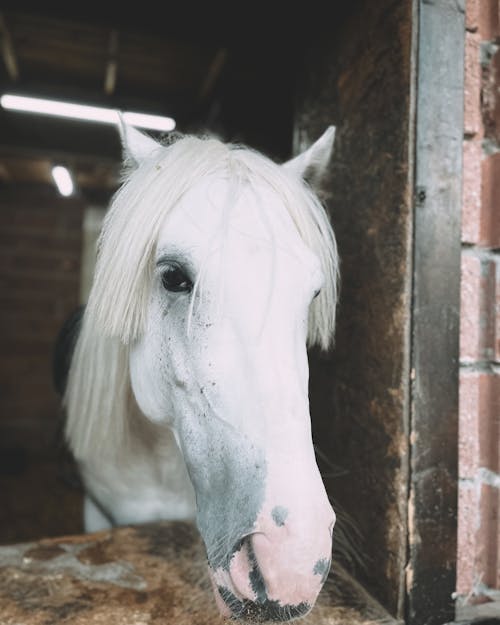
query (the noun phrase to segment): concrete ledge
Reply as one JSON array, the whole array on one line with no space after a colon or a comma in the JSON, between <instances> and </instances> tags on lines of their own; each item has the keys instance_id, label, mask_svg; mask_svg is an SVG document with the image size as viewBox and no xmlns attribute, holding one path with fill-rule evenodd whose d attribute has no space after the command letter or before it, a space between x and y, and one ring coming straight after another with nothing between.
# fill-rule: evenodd
<instances>
[{"instance_id":1,"label":"concrete ledge","mask_svg":"<svg viewBox=\"0 0 500 625\"><path fill-rule=\"evenodd\" d=\"M172 522L121 528L93 534L70 536L0 547L0 625L130 625L210 625L223 622L216 609L207 573L204 549L195 526L187 523ZM301 623L318 625L371 625L377 623L397 624L339 565L335 566L315 609Z\"/></svg>"}]
</instances>

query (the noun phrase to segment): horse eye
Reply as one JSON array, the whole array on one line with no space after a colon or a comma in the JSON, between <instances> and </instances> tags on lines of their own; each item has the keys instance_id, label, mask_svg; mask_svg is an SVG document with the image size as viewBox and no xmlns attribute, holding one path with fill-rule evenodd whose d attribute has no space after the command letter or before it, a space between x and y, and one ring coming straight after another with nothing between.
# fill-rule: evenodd
<instances>
[{"instance_id":1,"label":"horse eye","mask_svg":"<svg viewBox=\"0 0 500 625\"><path fill-rule=\"evenodd\" d=\"M161 277L163 286L167 291L174 292L190 292L193 286L191 281L181 268L178 266L173 265L166 268L162 273Z\"/></svg>"},{"instance_id":2,"label":"horse eye","mask_svg":"<svg viewBox=\"0 0 500 625\"><path fill-rule=\"evenodd\" d=\"M321 293L321 289L319 289L314 293L313 298L313 299L317 298L320 294Z\"/></svg>"}]
</instances>

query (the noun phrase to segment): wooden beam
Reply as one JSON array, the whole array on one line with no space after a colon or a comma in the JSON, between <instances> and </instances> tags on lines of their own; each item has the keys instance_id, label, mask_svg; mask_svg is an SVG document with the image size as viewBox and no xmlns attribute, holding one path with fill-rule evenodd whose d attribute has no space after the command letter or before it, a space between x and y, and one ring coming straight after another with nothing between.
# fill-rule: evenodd
<instances>
[{"instance_id":1,"label":"wooden beam","mask_svg":"<svg viewBox=\"0 0 500 625\"><path fill-rule=\"evenodd\" d=\"M19 70L12 38L6 24L5 19L2 13L0 13L0 36L3 60L6 67L9 78L13 81L17 81L19 78Z\"/></svg>"},{"instance_id":2,"label":"wooden beam","mask_svg":"<svg viewBox=\"0 0 500 625\"><path fill-rule=\"evenodd\" d=\"M416 66L414 228L413 300L411 346L412 355L410 436L411 444L411 465L407 578L408 597L406 623L410 625L437 625L454 620L453 592L455 588L457 520L458 391L459 323L461 243L460 231L461 213L465 21L464 3L453 0L413 0L418 21L416 32L417 58Z\"/></svg>"},{"instance_id":3,"label":"wooden beam","mask_svg":"<svg viewBox=\"0 0 500 625\"><path fill-rule=\"evenodd\" d=\"M106 67L104 83L104 91L107 95L111 95L114 93L116 86L116 82L118 67L117 52L118 54L118 31L113 28L110 32L108 47L108 59Z\"/></svg>"}]
</instances>

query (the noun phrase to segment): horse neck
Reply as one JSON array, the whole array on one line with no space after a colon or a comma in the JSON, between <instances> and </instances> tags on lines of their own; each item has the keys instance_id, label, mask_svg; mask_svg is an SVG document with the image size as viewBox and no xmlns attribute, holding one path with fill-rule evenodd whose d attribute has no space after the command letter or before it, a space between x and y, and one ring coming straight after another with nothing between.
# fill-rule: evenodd
<instances>
[{"instance_id":1,"label":"horse neck","mask_svg":"<svg viewBox=\"0 0 500 625\"><path fill-rule=\"evenodd\" d=\"M101 458L99 463L85 460L82 465L87 478L91 479L94 484L99 483L116 492L122 491L125 496L135 489L160 489L166 498L174 494L178 498L192 499L191 488L183 455L177 443L173 432L167 425L154 423L147 419L132 400L127 416L127 433L121 448L106 458Z\"/></svg>"}]
</instances>

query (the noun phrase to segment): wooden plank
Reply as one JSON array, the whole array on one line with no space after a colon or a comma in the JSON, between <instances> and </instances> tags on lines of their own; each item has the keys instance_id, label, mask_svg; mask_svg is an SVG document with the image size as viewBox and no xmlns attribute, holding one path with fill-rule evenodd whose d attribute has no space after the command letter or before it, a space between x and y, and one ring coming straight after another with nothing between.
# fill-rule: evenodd
<instances>
[{"instance_id":1,"label":"wooden plank","mask_svg":"<svg viewBox=\"0 0 500 625\"><path fill-rule=\"evenodd\" d=\"M415 197L414 202L414 250L412 340L411 477L409 519L409 544L407 625L437 625L454 619L452 593L455 589L457 497L458 349L459 315L461 181L463 118L464 1L459 0L419 0L418 63L416 105Z\"/></svg>"}]
</instances>

